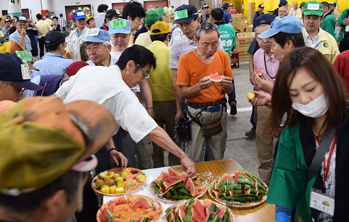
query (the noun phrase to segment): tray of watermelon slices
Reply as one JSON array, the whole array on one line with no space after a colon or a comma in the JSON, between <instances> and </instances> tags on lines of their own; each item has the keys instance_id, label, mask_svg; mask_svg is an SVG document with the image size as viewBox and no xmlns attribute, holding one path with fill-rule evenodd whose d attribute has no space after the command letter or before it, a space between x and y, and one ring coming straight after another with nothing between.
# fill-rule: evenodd
<instances>
[{"instance_id":1,"label":"tray of watermelon slices","mask_svg":"<svg viewBox=\"0 0 349 222\"><path fill-rule=\"evenodd\" d=\"M163 209L160 203L155 199L142 195L123 195L125 196L118 197L114 199L109 201L101 206L97 213L96 217L98 222L115 222L113 221L122 222L138 221L145 222L155 222L160 220L163 212Z\"/></svg>"},{"instance_id":2,"label":"tray of watermelon slices","mask_svg":"<svg viewBox=\"0 0 349 222\"><path fill-rule=\"evenodd\" d=\"M199 198L205 194L208 188L208 184L204 179L199 176L194 177L190 177L184 172L180 172L173 169L169 167L168 172L162 171L160 176L155 179L155 180L150 183L149 189L150 193L158 199L165 202L170 203L178 203L181 201L194 198Z\"/></svg>"},{"instance_id":3,"label":"tray of watermelon slices","mask_svg":"<svg viewBox=\"0 0 349 222\"><path fill-rule=\"evenodd\" d=\"M218 179L211 182L209 186L208 192L210 196L218 202L224 204L228 206L240 208L244 208L256 206L263 203L267 199L268 186L255 175L248 171L236 171L232 174L225 174Z\"/></svg>"},{"instance_id":4,"label":"tray of watermelon slices","mask_svg":"<svg viewBox=\"0 0 349 222\"><path fill-rule=\"evenodd\" d=\"M165 215L162 221L171 222L181 221L188 222L212 222L216 221L225 222L234 222L234 216L232 210L226 206L213 201L208 199L200 200L195 198L185 201L183 201L176 205L174 205L165 210Z\"/></svg>"}]
</instances>

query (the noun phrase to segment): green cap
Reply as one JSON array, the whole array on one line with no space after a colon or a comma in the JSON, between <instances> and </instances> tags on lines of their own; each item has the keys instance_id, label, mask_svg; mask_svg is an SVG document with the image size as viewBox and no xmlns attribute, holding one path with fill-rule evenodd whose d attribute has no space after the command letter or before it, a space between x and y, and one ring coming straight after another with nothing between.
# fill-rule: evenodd
<instances>
[{"instance_id":1,"label":"green cap","mask_svg":"<svg viewBox=\"0 0 349 222\"><path fill-rule=\"evenodd\" d=\"M160 17L157 11L153 10L148 10L144 19L144 21L147 27L149 28L156 22L160 20Z\"/></svg>"},{"instance_id":2,"label":"green cap","mask_svg":"<svg viewBox=\"0 0 349 222\"><path fill-rule=\"evenodd\" d=\"M312 15L321 16L323 15L322 4L316 1L310 1L305 4L303 13L305 16L308 15Z\"/></svg>"},{"instance_id":3,"label":"green cap","mask_svg":"<svg viewBox=\"0 0 349 222\"><path fill-rule=\"evenodd\" d=\"M97 163L96 158L89 158L105 144L115 131L116 125L115 120L108 110L95 102L84 100L76 101L64 104L60 98L56 97L32 97L21 100L18 104L7 100L0 102L0 182L0 192L6 195L15 196L25 193L29 193L39 189L52 182L70 170L87 172L95 167Z\"/></svg>"},{"instance_id":4,"label":"green cap","mask_svg":"<svg viewBox=\"0 0 349 222\"><path fill-rule=\"evenodd\" d=\"M335 6L336 6L336 2L331 2L330 5Z\"/></svg>"},{"instance_id":5,"label":"green cap","mask_svg":"<svg viewBox=\"0 0 349 222\"><path fill-rule=\"evenodd\" d=\"M164 9L160 7L158 7L154 10L157 12L160 17L164 14Z\"/></svg>"},{"instance_id":6,"label":"green cap","mask_svg":"<svg viewBox=\"0 0 349 222\"><path fill-rule=\"evenodd\" d=\"M306 3L307 2L302 2L300 5L301 8L305 8L304 7Z\"/></svg>"}]
</instances>

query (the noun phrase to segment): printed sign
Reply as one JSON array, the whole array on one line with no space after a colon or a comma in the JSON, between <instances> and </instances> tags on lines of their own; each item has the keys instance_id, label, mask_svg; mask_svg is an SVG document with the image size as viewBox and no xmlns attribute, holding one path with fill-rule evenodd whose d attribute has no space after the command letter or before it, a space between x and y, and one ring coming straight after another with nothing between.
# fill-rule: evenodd
<instances>
[{"instance_id":1,"label":"printed sign","mask_svg":"<svg viewBox=\"0 0 349 222\"><path fill-rule=\"evenodd\" d=\"M181 19L188 18L188 10L186 9L178 11L176 11L174 13L174 19L176 20Z\"/></svg>"},{"instance_id":2,"label":"printed sign","mask_svg":"<svg viewBox=\"0 0 349 222\"><path fill-rule=\"evenodd\" d=\"M21 69L22 79L25 80L30 80L31 74L29 67L29 66L26 61L24 64L21 64Z\"/></svg>"},{"instance_id":3,"label":"printed sign","mask_svg":"<svg viewBox=\"0 0 349 222\"><path fill-rule=\"evenodd\" d=\"M111 23L111 28L119 28L126 27L126 20L122 19L118 20L112 20Z\"/></svg>"},{"instance_id":4,"label":"printed sign","mask_svg":"<svg viewBox=\"0 0 349 222\"><path fill-rule=\"evenodd\" d=\"M319 4L308 4L308 8L306 9L311 10L319 10Z\"/></svg>"},{"instance_id":5,"label":"printed sign","mask_svg":"<svg viewBox=\"0 0 349 222\"><path fill-rule=\"evenodd\" d=\"M16 54L21 60L26 61L32 61L32 58L27 51L16 51Z\"/></svg>"},{"instance_id":6,"label":"printed sign","mask_svg":"<svg viewBox=\"0 0 349 222\"><path fill-rule=\"evenodd\" d=\"M88 30L86 35L89 36L97 36L99 34L99 30L101 29L98 28L92 28L88 29Z\"/></svg>"}]
</instances>

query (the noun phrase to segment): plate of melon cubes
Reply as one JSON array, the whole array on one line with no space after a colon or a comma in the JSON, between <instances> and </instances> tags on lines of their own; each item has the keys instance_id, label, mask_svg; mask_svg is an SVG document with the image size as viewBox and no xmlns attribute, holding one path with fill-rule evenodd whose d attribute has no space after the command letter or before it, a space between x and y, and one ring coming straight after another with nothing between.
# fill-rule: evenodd
<instances>
[{"instance_id":1,"label":"plate of melon cubes","mask_svg":"<svg viewBox=\"0 0 349 222\"><path fill-rule=\"evenodd\" d=\"M147 177L145 173L141 170L134 168L115 168L102 172L95 176L93 180L91 181L91 185L94 191L99 194L104 195L114 196L133 193L141 188L145 185L147 181Z\"/></svg>"}]
</instances>

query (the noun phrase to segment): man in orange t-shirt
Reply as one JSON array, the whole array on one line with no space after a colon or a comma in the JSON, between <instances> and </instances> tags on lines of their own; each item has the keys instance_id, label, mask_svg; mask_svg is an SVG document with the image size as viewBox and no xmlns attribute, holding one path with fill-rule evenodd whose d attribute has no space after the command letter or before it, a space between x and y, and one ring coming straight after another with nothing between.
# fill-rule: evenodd
<instances>
[{"instance_id":1,"label":"man in orange t-shirt","mask_svg":"<svg viewBox=\"0 0 349 222\"><path fill-rule=\"evenodd\" d=\"M233 77L228 54L224 51L218 50L219 34L218 26L212 23L203 22L198 28L196 35L196 41L198 48L181 56L178 63L177 84L180 88L181 96L187 100L189 115L192 120L191 129L191 135L192 139L189 145L189 148L185 150L186 154L195 162L200 162L204 161L205 149L205 140L208 147L210 160L216 160L223 159L226 146L227 128L227 118L225 93L230 94L233 89L232 81ZM218 73L223 79L219 82L214 82L208 76L213 73Z\"/></svg>"}]
</instances>

